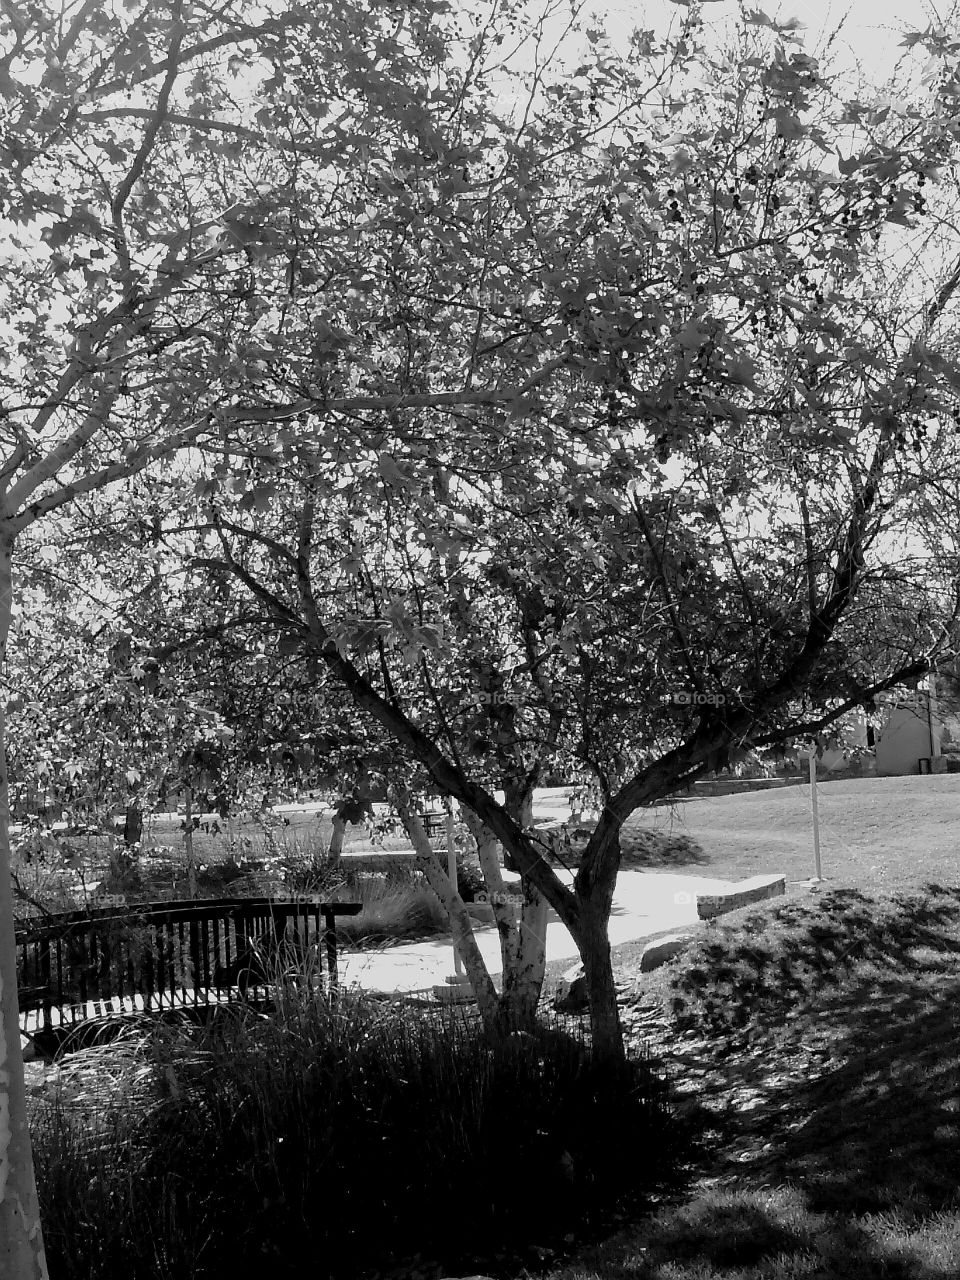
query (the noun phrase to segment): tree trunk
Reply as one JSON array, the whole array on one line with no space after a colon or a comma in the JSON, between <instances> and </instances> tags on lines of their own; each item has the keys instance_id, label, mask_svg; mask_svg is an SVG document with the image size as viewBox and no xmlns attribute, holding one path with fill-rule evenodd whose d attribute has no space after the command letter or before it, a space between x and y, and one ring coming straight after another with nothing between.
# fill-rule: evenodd
<instances>
[{"instance_id":1,"label":"tree trunk","mask_svg":"<svg viewBox=\"0 0 960 1280\"><path fill-rule=\"evenodd\" d=\"M463 817L477 845L477 854L487 893L498 930L501 954L502 971L505 976L515 964L519 935L515 913L505 900L507 896L500 865L500 846L498 840L471 810L463 809Z\"/></svg>"},{"instance_id":2,"label":"tree trunk","mask_svg":"<svg viewBox=\"0 0 960 1280\"><path fill-rule=\"evenodd\" d=\"M332 831L328 853L329 860L336 866L340 865L346 827L346 820L338 811L334 816L332 822Z\"/></svg>"},{"instance_id":3,"label":"tree trunk","mask_svg":"<svg viewBox=\"0 0 960 1280\"><path fill-rule=\"evenodd\" d=\"M623 1060L624 1049L608 934L609 921L620 860L619 836L621 823L607 816L600 821L589 842L574 882L579 906L579 934L575 936L584 966L590 1007L590 1020L593 1052L598 1056Z\"/></svg>"},{"instance_id":4,"label":"tree trunk","mask_svg":"<svg viewBox=\"0 0 960 1280\"><path fill-rule=\"evenodd\" d=\"M141 843L143 831L143 812L138 801L134 801L126 804L123 834L124 845L129 849L133 845Z\"/></svg>"},{"instance_id":5,"label":"tree trunk","mask_svg":"<svg viewBox=\"0 0 960 1280\"><path fill-rule=\"evenodd\" d=\"M532 825L533 817L533 791L525 777L521 779L506 779L504 789L504 807L510 816L519 825L525 829ZM521 867L505 845L504 847L504 868L514 873L519 872Z\"/></svg>"},{"instance_id":6,"label":"tree trunk","mask_svg":"<svg viewBox=\"0 0 960 1280\"><path fill-rule=\"evenodd\" d=\"M184 843L186 858L188 885L188 896L191 900L197 897L197 877L194 844L193 792L191 786L187 785L184 792L185 800Z\"/></svg>"},{"instance_id":7,"label":"tree trunk","mask_svg":"<svg viewBox=\"0 0 960 1280\"><path fill-rule=\"evenodd\" d=\"M3 708L0 704L0 1015L2 1022L0 1029L0 1275L5 1280L46 1280L47 1272L27 1115L23 1062L20 1044L19 1011L17 993L9 828L10 819ZM0 548L0 658L5 658L12 599L11 544L5 540Z\"/></svg>"},{"instance_id":8,"label":"tree trunk","mask_svg":"<svg viewBox=\"0 0 960 1280\"><path fill-rule=\"evenodd\" d=\"M583 903L581 918L581 934L578 945L584 966L590 1006L590 1020L592 1048L594 1056L622 1060L625 1054L608 934L608 912L598 911L589 903Z\"/></svg>"},{"instance_id":9,"label":"tree trunk","mask_svg":"<svg viewBox=\"0 0 960 1280\"><path fill-rule=\"evenodd\" d=\"M447 911L454 943L458 951L474 994L485 1030L494 1035L499 1029L500 1023L498 995L474 936L470 917L460 896L454 890L450 878L430 844L420 820L401 802L397 802L397 808L417 856L417 864Z\"/></svg>"},{"instance_id":10,"label":"tree trunk","mask_svg":"<svg viewBox=\"0 0 960 1280\"><path fill-rule=\"evenodd\" d=\"M505 901L509 896L500 868L499 841L470 810L465 810L465 817L477 844L478 856L500 936L502 967L502 985L499 999L501 1028L509 1031L530 1029L535 1023L545 971L545 934L548 903L532 882L526 879L522 883L524 901L519 916L514 905ZM524 795L514 794L512 817L526 827L532 824L532 791Z\"/></svg>"},{"instance_id":11,"label":"tree trunk","mask_svg":"<svg viewBox=\"0 0 960 1280\"><path fill-rule=\"evenodd\" d=\"M501 1000L501 1018L511 1030L532 1028L535 1023L545 974L546 952L545 938L548 902L532 883L526 882L524 886L524 901L521 909L516 949L512 965L504 970Z\"/></svg>"}]
</instances>

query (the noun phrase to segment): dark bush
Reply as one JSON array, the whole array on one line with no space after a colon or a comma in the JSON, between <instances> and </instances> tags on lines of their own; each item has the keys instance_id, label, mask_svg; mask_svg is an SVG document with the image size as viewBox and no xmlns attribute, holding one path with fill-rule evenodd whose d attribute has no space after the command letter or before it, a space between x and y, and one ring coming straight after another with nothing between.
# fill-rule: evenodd
<instances>
[{"instance_id":1,"label":"dark bush","mask_svg":"<svg viewBox=\"0 0 960 1280\"><path fill-rule=\"evenodd\" d=\"M141 1050L137 1089L118 1089L93 1112L74 1110L63 1098L43 1104L33 1124L39 1181L52 1280L193 1277L197 1280L233 1280L261 1264L293 1276L305 1259L314 1259L319 1274L356 1277L418 1254L451 1269L468 1267L491 1252L522 1258L527 1245L543 1246L642 1197L673 1176L686 1151L685 1131L668 1111L663 1084L641 1060L613 1066L594 1062L583 1044L555 1030L491 1041L463 1018L357 1000L291 999L271 1018L236 1008L221 1012L208 1027L157 1030Z\"/></svg>"}]
</instances>

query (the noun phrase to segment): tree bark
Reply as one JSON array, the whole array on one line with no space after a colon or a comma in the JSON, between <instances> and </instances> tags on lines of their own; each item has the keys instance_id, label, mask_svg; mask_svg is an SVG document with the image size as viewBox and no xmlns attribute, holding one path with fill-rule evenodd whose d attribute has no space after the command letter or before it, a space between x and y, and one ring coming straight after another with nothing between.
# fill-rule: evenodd
<instances>
[{"instance_id":1,"label":"tree bark","mask_svg":"<svg viewBox=\"0 0 960 1280\"><path fill-rule=\"evenodd\" d=\"M521 883L523 900L517 925L517 936L512 966L504 970L501 999L503 1015L511 1029L530 1029L535 1023L546 968L546 926L549 904L530 876L522 876ZM527 830L533 826L533 778L526 773L522 778L507 780L505 786L505 808L521 829ZM504 862L508 869L516 869L516 864L505 852Z\"/></svg>"},{"instance_id":2,"label":"tree bark","mask_svg":"<svg viewBox=\"0 0 960 1280\"><path fill-rule=\"evenodd\" d=\"M185 799L184 844L186 859L188 886L188 896L191 900L197 897L197 877L194 841L193 791L191 785L186 785L184 793Z\"/></svg>"},{"instance_id":3,"label":"tree bark","mask_svg":"<svg viewBox=\"0 0 960 1280\"><path fill-rule=\"evenodd\" d=\"M589 999L592 1044L594 1055L623 1060L624 1049L608 934L609 921L620 860L620 822L605 812L595 830L575 879L575 891L580 904L579 933L574 935L583 961Z\"/></svg>"},{"instance_id":4,"label":"tree bark","mask_svg":"<svg viewBox=\"0 0 960 1280\"><path fill-rule=\"evenodd\" d=\"M328 853L329 860L336 866L340 865L346 828L346 821L340 812L336 812L332 820L332 831Z\"/></svg>"},{"instance_id":5,"label":"tree bark","mask_svg":"<svg viewBox=\"0 0 960 1280\"><path fill-rule=\"evenodd\" d=\"M400 801L397 806L406 831L417 854L417 863L448 913L454 943L458 951L474 994L485 1030L492 1034L497 1033L500 1027L499 998L474 936L470 917L459 894L454 891L450 878L430 844L420 819Z\"/></svg>"},{"instance_id":6,"label":"tree bark","mask_svg":"<svg viewBox=\"0 0 960 1280\"><path fill-rule=\"evenodd\" d=\"M535 1023L544 979L546 960L545 932L549 904L533 883L524 883L524 899L517 928L517 942L512 966L504 970L501 999L501 1019L510 1030L530 1029Z\"/></svg>"},{"instance_id":7,"label":"tree bark","mask_svg":"<svg viewBox=\"0 0 960 1280\"><path fill-rule=\"evenodd\" d=\"M134 801L126 804L123 834L124 845L129 849L132 845L141 844L143 829L143 812L138 801Z\"/></svg>"},{"instance_id":8,"label":"tree bark","mask_svg":"<svg viewBox=\"0 0 960 1280\"><path fill-rule=\"evenodd\" d=\"M523 879L522 886L524 901L518 916L515 906L505 901L509 896L500 868L499 841L470 809L464 809L464 816L477 844L478 856L500 936L502 967L501 993L499 998L501 1027L508 1031L530 1029L535 1024L546 964L545 931L549 904L530 879ZM532 790L524 795L514 793L512 817L524 827L532 824Z\"/></svg>"},{"instance_id":9,"label":"tree bark","mask_svg":"<svg viewBox=\"0 0 960 1280\"><path fill-rule=\"evenodd\" d=\"M502 973L507 974L515 963L519 936L515 915L505 900L507 893L500 866L500 846L495 836L471 810L464 808L461 813L476 842L478 858L498 930L501 954Z\"/></svg>"},{"instance_id":10,"label":"tree bark","mask_svg":"<svg viewBox=\"0 0 960 1280\"><path fill-rule=\"evenodd\" d=\"M9 834L10 814L3 708L0 704L0 1016L2 1020L0 1039L0 1275L6 1280L48 1280L27 1115L23 1061L21 1053ZM11 541L6 537L0 545L0 661L5 660L12 596Z\"/></svg>"},{"instance_id":11,"label":"tree bark","mask_svg":"<svg viewBox=\"0 0 960 1280\"><path fill-rule=\"evenodd\" d=\"M578 946L584 966L590 1007L590 1023L593 1054L597 1057L623 1060L625 1053L607 929L608 915L602 911L596 910L593 903L587 903L582 911L582 934Z\"/></svg>"}]
</instances>

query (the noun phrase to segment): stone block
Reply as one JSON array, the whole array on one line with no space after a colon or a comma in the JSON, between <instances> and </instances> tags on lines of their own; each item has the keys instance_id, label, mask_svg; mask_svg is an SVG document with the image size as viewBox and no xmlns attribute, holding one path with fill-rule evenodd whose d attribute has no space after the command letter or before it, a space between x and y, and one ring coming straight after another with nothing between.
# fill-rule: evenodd
<instances>
[{"instance_id":1,"label":"stone block","mask_svg":"<svg viewBox=\"0 0 960 1280\"><path fill-rule=\"evenodd\" d=\"M759 901L785 893L785 875L767 875L754 877L732 884L729 889L717 894L697 895L697 911L700 919L709 919Z\"/></svg>"},{"instance_id":2,"label":"stone block","mask_svg":"<svg viewBox=\"0 0 960 1280\"><path fill-rule=\"evenodd\" d=\"M584 966L580 962L565 972L558 981L554 997L554 1008L562 1013L583 1012L589 1008L589 999Z\"/></svg>"},{"instance_id":3,"label":"stone block","mask_svg":"<svg viewBox=\"0 0 960 1280\"><path fill-rule=\"evenodd\" d=\"M657 939L646 946L641 955L640 966L641 972L648 972L657 968L684 951L692 940L692 934L676 934Z\"/></svg>"}]
</instances>

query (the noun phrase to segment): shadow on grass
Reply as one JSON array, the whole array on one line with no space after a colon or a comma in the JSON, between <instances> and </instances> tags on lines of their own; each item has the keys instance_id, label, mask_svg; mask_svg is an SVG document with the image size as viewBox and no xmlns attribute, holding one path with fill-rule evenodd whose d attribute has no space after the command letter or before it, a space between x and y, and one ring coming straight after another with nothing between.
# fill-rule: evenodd
<instances>
[{"instance_id":1,"label":"shadow on grass","mask_svg":"<svg viewBox=\"0 0 960 1280\"><path fill-rule=\"evenodd\" d=\"M620 839L623 867L666 867L707 864L709 858L701 845L687 834L669 831L663 832L628 825L623 828Z\"/></svg>"},{"instance_id":2,"label":"shadow on grass","mask_svg":"<svg viewBox=\"0 0 960 1280\"><path fill-rule=\"evenodd\" d=\"M696 1027L711 1035L755 1032L791 1015L799 1015L805 1006L858 972L908 974L928 974L955 967L960 954L960 889L929 885L922 892L877 901L855 889L832 890L816 898L790 901L772 911L759 911L731 922L718 921L700 936L673 973L665 995L670 1016L679 1029Z\"/></svg>"},{"instance_id":3,"label":"shadow on grass","mask_svg":"<svg viewBox=\"0 0 960 1280\"><path fill-rule=\"evenodd\" d=\"M763 1084L759 1105L738 1114L734 1105L723 1124L725 1157L718 1162L716 1183L685 1204L661 1212L644 1232L642 1246L605 1261L598 1273L609 1280L760 1280L811 1280L839 1276L852 1280L953 1280L960 1272L960 981L939 975L934 985L916 973L879 984L842 990L824 1004L821 1037L812 1031L783 1038L779 1055L768 1042L756 1045L756 1056L740 1068L727 1064L728 1086L736 1098Z\"/></svg>"},{"instance_id":4,"label":"shadow on grass","mask_svg":"<svg viewBox=\"0 0 960 1280\"><path fill-rule=\"evenodd\" d=\"M681 1208L660 1210L643 1234L642 1243L623 1237L579 1256L576 1266L553 1274L551 1280L689 1280L841 1280L955 1280L958 1271L957 1220L946 1219L912 1228L893 1222L873 1222L812 1211L803 1193L791 1188L746 1187L738 1190L712 1189Z\"/></svg>"},{"instance_id":5,"label":"shadow on grass","mask_svg":"<svg viewBox=\"0 0 960 1280\"><path fill-rule=\"evenodd\" d=\"M843 993L828 1006L831 1025L844 1028L831 1045L833 1058L788 1091L788 1097L776 1099L752 1122L757 1133L765 1136L771 1147L753 1173L774 1173L805 1189L812 1209L858 1214L895 1214L913 1219L960 1207L960 978L940 979L931 990L930 981L908 976L865 991Z\"/></svg>"},{"instance_id":6,"label":"shadow on grass","mask_svg":"<svg viewBox=\"0 0 960 1280\"><path fill-rule=\"evenodd\" d=\"M741 1037L718 1034L668 1056L679 1079L703 1076L693 1089L698 1103L714 1101L723 1152L696 1197L664 1208L638 1232L611 1242L556 1276L556 1280L774 1280L874 1280L954 1280L960 1269L960 890L928 886L924 893L878 904L853 890L821 901L822 910L790 903L778 913L783 931L739 928L739 945L755 954L773 952L766 987L758 983L744 994ZM736 959L736 931L728 929L727 948Z\"/></svg>"}]
</instances>

